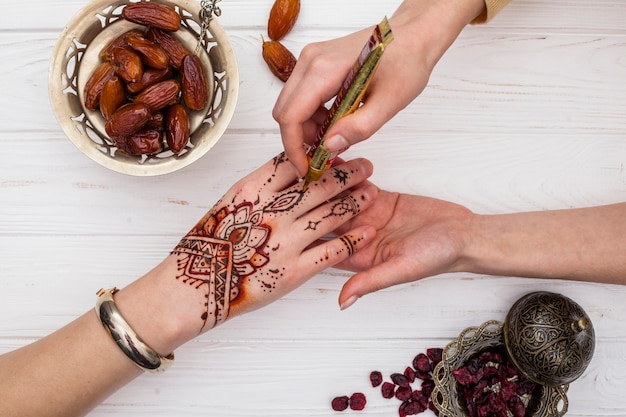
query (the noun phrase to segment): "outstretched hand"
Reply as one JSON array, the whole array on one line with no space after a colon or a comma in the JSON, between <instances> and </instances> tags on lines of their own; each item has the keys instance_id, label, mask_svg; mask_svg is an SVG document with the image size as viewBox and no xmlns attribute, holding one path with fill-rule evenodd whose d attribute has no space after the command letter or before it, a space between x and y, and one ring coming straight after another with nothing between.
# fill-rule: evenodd
<instances>
[{"instance_id":1,"label":"outstretched hand","mask_svg":"<svg viewBox=\"0 0 626 417\"><path fill-rule=\"evenodd\" d=\"M344 285L340 294L339 303L342 309L349 307L359 298L369 293L395 285L412 281L442 273L455 271L462 261L461 255L464 245L464 231L469 220L474 216L472 212L463 206L432 198L390 192L379 190L377 199L370 208L339 228L338 232L369 224L377 229L376 236L373 241L343 262L339 263L336 267L357 272Z\"/></svg>"}]
</instances>

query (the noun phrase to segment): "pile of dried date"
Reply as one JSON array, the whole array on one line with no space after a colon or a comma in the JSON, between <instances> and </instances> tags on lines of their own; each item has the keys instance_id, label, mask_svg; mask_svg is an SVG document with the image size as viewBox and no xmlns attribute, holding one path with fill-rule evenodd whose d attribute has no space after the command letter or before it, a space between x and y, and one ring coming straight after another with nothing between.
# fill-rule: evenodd
<instances>
[{"instance_id":1,"label":"pile of dried date","mask_svg":"<svg viewBox=\"0 0 626 417\"><path fill-rule=\"evenodd\" d=\"M295 24L300 10L300 0L275 0L270 11L268 22L268 31L269 41L263 40L262 47L262 56L272 73L282 81L287 81L297 62L295 56L279 41L289 33Z\"/></svg>"},{"instance_id":2,"label":"pile of dried date","mask_svg":"<svg viewBox=\"0 0 626 417\"><path fill-rule=\"evenodd\" d=\"M496 347L481 351L469 358L465 364L452 372L455 379L461 404L464 404L468 417L524 417L528 404L537 385L524 377L510 361L503 347ZM372 371L369 377L372 387L380 387L382 397L388 399L394 398L400 401L398 411L399 417L404 417L421 413L428 409L438 416L439 412L434 404L431 397L434 388L433 371L442 358L443 348L428 348L426 352L417 354L413 360L412 367L408 366L402 373L392 373L388 381L383 381L382 372ZM363 410L367 402L365 394L357 392L349 396L344 395L333 398L331 402L332 409L336 411L353 410ZM418 390L412 386L418 379L422 382Z\"/></svg>"},{"instance_id":3,"label":"pile of dried date","mask_svg":"<svg viewBox=\"0 0 626 417\"><path fill-rule=\"evenodd\" d=\"M190 51L172 34L181 28L181 16L169 6L153 2L140 2L126 5L122 11L122 17L128 21L142 25L142 29L131 29L110 42L100 53L101 62L90 76L84 88L84 106L91 110L99 110L106 121L105 131L117 148L131 155L157 154L164 149L164 140L172 153L176 154L183 150L189 139L190 131L189 112L203 109L208 102L209 88L206 71L199 57Z\"/></svg>"}]
</instances>

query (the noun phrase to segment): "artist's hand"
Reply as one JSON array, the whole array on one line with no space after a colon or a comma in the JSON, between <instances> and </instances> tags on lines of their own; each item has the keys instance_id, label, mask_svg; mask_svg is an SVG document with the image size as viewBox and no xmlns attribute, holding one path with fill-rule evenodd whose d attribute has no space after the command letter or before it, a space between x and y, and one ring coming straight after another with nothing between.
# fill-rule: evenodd
<instances>
[{"instance_id":1,"label":"artist's hand","mask_svg":"<svg viewBox=\"0 0 626 417\"><path fill-rule=\"evenodd\" d=\"M178 282L204 302L198 303L197 326L199 332L207 330L230 317L259 308L279 298L299 286L315 274L345 259L370 241L375 235L375 229L367 225L346 228L340 237L326 241L319 240L368 207L376 197L377 188L363 181L373 173L371 163L364 159L353 160L333 167L303 193L302 188L284 155L280 155L234 185L179 243L172 254L176 258Z\"/></svg>"},{"instance_id":2,"label":"artist's hand","mask_svg":"<svg viewBox=\"0 0 626 417\"><path fill-rule=\"evenodd\" d=\"M327 133L325 147L330 151L339 151L368 138L417 97L425 87L436 63L458 35L463 27L484 8L484 0L449 0L425 1L405 0L389 20L395 40L386 48L377 71L367 91L363 105L354 113L337 121ZM285 152L302 177L307 171L307 161L304 144L312 141L327 112L323 105L336 95L344 79L372 32L372 27L341 38L307 45L299 56L297 64L278 98L273 111L273 116L279 124Z\"/></svg>"},{"instance_id":3,"label":"artist's hand","mask_svg":"<svg viewBox=\"0 0 626 417\"><path fill-rule=\"evenodd\" d=\"M395 285L442 273L455 271L460 266L468 221L475 215L464 207L453 203L426 197L395 193L379 190L377 199L369 209L342 226L339 230L367 225L374 226L377 230L376 236L373 242L336 267L358 272L345 283L338 299L342 309L350 306L360 297L369 293Z\"/></svg>"}]
</instances>

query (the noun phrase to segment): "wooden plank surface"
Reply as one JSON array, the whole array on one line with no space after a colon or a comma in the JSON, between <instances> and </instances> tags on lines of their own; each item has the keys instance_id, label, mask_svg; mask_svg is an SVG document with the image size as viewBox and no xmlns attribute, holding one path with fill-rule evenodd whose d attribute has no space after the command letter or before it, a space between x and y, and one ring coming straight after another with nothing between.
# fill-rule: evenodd
<instances>
[{"instance_id":1,"label":"wooden plank surface","mask_svg":"<svg viewBox=\"0 0 626 417\"><path fill-rule=\"evenodd\" d=\"M240 68L240 95L236 112L224 137L206 157L179 172L155 178L128 177L102 168L80 153L61 130L51 110L48 94L48 69L52 50L63 27L86 2L77 0L28 0L4 4L0 19L0 325L0 353L39 339L92 307L97 288L127 284L159 262L232 183L280 151L281 141L270 111L282 85L266 69L260 55L260 39L271 2L264 0L224 0L220 20L233 44ZM467 28L437 66L423 95L366 143L354 148L345 156L368 156L375 164L374 182L385 188L449 199L483 214L586 206L626 201L626 2L565 0L514 0L491 24ZM367 374L375 368L387 373L404 369L415 354L429 347L446 345L465 327L478 325L489 319L502 320L511 304L522 294L539 288L564 293L584 306L596 327L597 347L592 363L584 375L569 388L569 416L626 416L626 311L624 287L574 282L449 274L381 291L366 297L342 313L335 302L348 273L330 269L271 306L232 321L177 350L177 362L171 371L157 378L146 375L114 395L90 415L95 416L332 416L329 401L334 395L363 390L371 401L362 416L394 416L398 405L383 399L368 385ZM399 2L320 1L304 2L297 26L284 43L296 53L307 43L342 35L378 21L383 14L390 15Z\"/></svg>"}]
</instances>

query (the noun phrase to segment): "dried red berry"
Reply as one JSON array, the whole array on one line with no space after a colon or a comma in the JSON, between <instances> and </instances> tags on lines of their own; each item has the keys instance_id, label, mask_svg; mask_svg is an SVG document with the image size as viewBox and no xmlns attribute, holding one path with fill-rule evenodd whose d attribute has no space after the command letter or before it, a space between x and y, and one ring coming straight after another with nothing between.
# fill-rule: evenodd
<instances>
[{"instance_id":1,"label":"dried red berry","mask_svg":"<svg viewBox=\"0 0 626 417\"><path fill-rule=\"evenodd\" d=\"M398 373L392 373L390 377L393 382L397 385L403 387L407 387L410 385L409 381L405 375Z\"/></svg>"},{"instance_id":2,"label":"dried red berry","mask_svg":"<svg viewBox=\"0 0 626 417\"><path fill-rule=\"evenodd\" d=\"M411 398L413 393L411 388L409 387L398 387L395 394L396 398L401 401L405 401Z\"/></svg>"},{"instance_id":3,"label":"dried red berry","mask_svg":"<svg viewBox=\"0 0 626 417\"><path fill-rule=\"evenodd\" d=\"M399 408L399 417L405 417L409 415L415 415L425 411L425 409L420 403L411 400L407 400L402 403Z\"/></svg>"},{"instance_id":4,"label":"dried red berry","mask_svg":"<svg viewBox=\"0 0 626 417\"><path fill-rule=\"evenodd\" d=\"M338 396L334 398L333 399L331 403L332 409L335 411L343 411L347 409L349 405L349 397L345 396Z\"/></svg>"},{"instance_id":5,"label":"dried red berry","mask_svg":"<svg viewBox=\"0 0 626 417\"><path fill-rule=\"evenodd\" d=\"M382 384L381 389L381 393L383 397L384 398L388 399L393 397L395 393L395 384L394 384L390 382L386 381Z\"/></svg>"},{"instance_id":6,"label":"dried red berry","mask_svg":"<svg viewBox=\"0 0 626 417\"><path fill-rule=\"evenodd\" d=\"M435 385L434 381L432 379L430 380L426 380L422 382L421 389L424 394L428 397L431 395L434 389Z\"/></svg>"},{"instance_id":7,"label":"dried red berry","mask_svg":"<svg viewBox=\"0 0 626 417\"><path fill-rule=\"evenodd\" d=\"M378 371L372 371L369 376L372 387L376 387L382 384L383 380L382 373Z\"/></svg>"},{"instance_id":8,"label":"dried red berry","mask_svg":"<svg viewBox=\"0 0 626 417\"><path fill-rule=\"evenodd\" d=\"M443 349L441 348L429 348L426 350L426 354L428 357L433 363L433 367L437 365L442 359Z\"/></svg>"},{"instance_id":9,"label":"dried red berry","mask_svg":"<svg viewBox=\"0 0 626 417\"><path fill-rule=\"evenodd\" d=\"M413 367L414 367L416 371L424 373L429 372L433 369L431 369L431 364L430 360L427 355L423 353L420 353L414 358L413 363Z\"/></svg>"},{"instance_id":10,"label":"dried red berry","mask_svg":"<svg viewBox=\"0 0 626 417\"><path fill-rule=\"evenodd\" d=\"M410 383L412 383L415 381L416 373L413 368L409 367L407 367L404 372L404 376L407 378Z\"/></svg>"},{"instance_id":11,"label":"dried red berry","mask_svg":"<svg viewBox=\"0 0 626 417\"><path fill-rule=\"evenodd\" d=\"M349 399L349 405L352 410L362 410L365 408L366 402L366 398L364 394L359 392L356 392L351 395Z\"/></svg>"}]
</instances>

